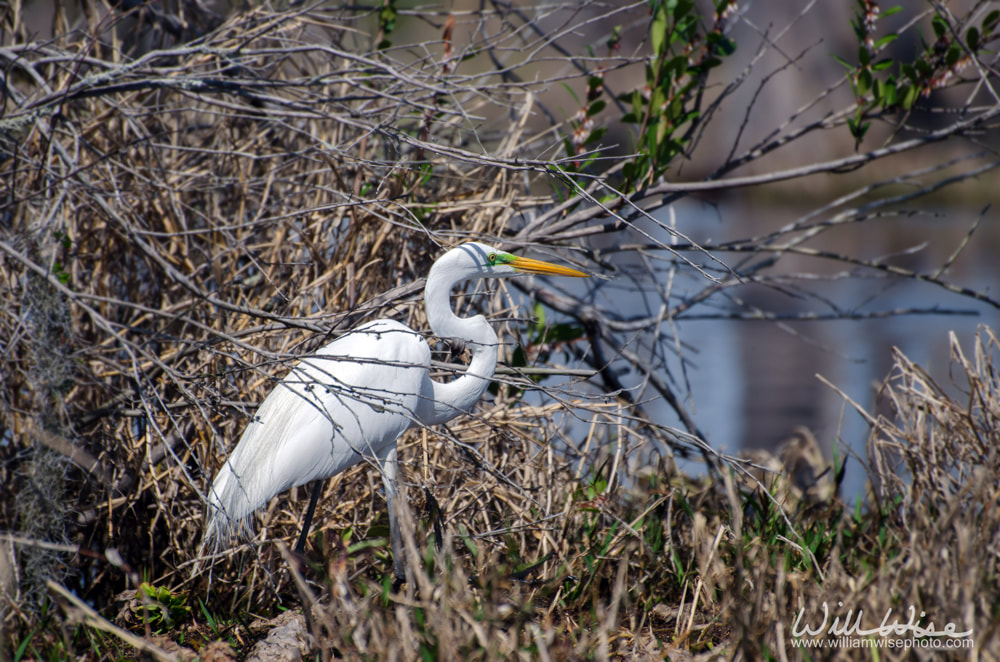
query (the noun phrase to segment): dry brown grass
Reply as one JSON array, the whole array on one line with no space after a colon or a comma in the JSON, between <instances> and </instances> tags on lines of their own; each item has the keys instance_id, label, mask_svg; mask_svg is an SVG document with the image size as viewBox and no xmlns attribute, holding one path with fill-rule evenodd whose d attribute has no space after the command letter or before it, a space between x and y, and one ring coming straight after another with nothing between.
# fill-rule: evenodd
<instances>
[{"instance_id":1,"label":"dry brown grass","mask_svg":"<svg viewBox=\"0 0 1000 662\"><path fill-rule=\"evenodd\" d=\"M739 281L710 261L696 273L719 277L679 304L660 288L664 308L626 321L587 298L535 284L457 298L460 313L486 312L502 327L503 363L594 368L596 378L505 376L479 413L442 428L411 431L403 438L410 580L398 595L388 590L387 519L376 473L363 465L328 482L304 562L285 553L301 522L305 489L274 499L258 520L258 537L212 559L198 559L206 488L253 411L291 361L364 319L387 315L424 330L420 279L443 248L474 237L557 255L599 272L611 267L598 250L570 252L592 235L647 240L637 193L587 205L559 200L573 190L558 172L576 159L560 152L567 123L536 121L550 111L535 95L564 82L585 91L588 69L511 17L488 39L489 56L513 57L532 44L556 61L450 75L446 15L428 14L429 32L405 48L378 51L373 44L388 35L372 12L322 8L250 9L217 18L188 5L184 30L149 8L123 19L86 12L74 32L58 13L52 42L33 41L19 23L2 35L7 94L0 132L0 412L0 637L20 656L102 659L184 655L242 657L268 633L252 621L301 606L308 616L312 655L324 659L684 659L717 657L800 659L788 635L798 609L815 615L823 601L879 614L910 605L974 631L979 658L996 659L1000 536L996 338L985 328L970 360L953 346L968 401L955 401L901 355L883 391L893 416L872 420L872 497L854 512L824 491L792 489L706 447L664 372L664 355L677 347L660 326ZM655 425L617 379L624 362L677 410L687 433ZM569 338L540 339L527 309L544 301L550 320L571 322ZM676 473L672 452L705 453L713 471L697 480ZM635 247L634 285L667 279L647 257L667 244ZM766 284L772 246L745 275ZM579 179L593 203L606 190L586 172ZM162 590L158 598L135 597L142 580ZM602 228L607 211L629 215L609 232ZM613 71L642 57L615 55L605 62ZM458 20L493 29L495 16Z\"/></svg>"},{"instance_id":2,"label":"dry brown grass","mask_svg":"<svg viewBox=\"0 0 1000 662\"><path fill-rule=\"evenodd\" d=\"M891 414L871 418L873 429L869 444L872 490L862 506L853 511L840 505L809 512L801 520L807 538L818 541L815 551L822 563L822 576L798 561L794 541L777 544L773 537L754 536L735 558L735 576L748 588L742 600L729 606L743 652L752 658L767 650L772 655L798 659L802 651L789 646L789 631L800 610L812 628L821 625L825 602L831 617L862 613L863 628L877 627L890 609L889 623L910 623L912 605L922 626L934 623L940 632L951 621L959 632L973 630L974 649L910 649L877 651L881 659L997 659L997 581L1000 576L1000 513L997 508L997 486L1000 482L1000 464L998 460L1000 388L996 366L1000 344L990 328L983 327L972 351L973 359L952 339L954 385L965 395L959 399L930 379L924 370L897 351L894 370L881 389L882 397L892 405ZM853 659L876 655L872 649L811 651L814 659Z\"/></svg>"},{"instance_id":3,"label":"dry brown grass","mask_svg":"<svg viewBox=\"0 0 1000 662\"><path fill-rule=\"evenodd\" d=\"M894 405L891 414L875 420L870 444L875 488L862 507L853 508L830 498L791 510L791 528L762 492L739 488L734 481L644 480L596 499L568 474L539 463L524 463L521 479L543 481L546 498L565 505L557 524L539 527L537 515L514 507L500 517L511 531L500 540L462 535L466 515L458 507L459 528L446 531L442 547L435 549L426 513L414 539L427 544L407 549L414 581L392 598L374 575L330 535L304 574L320 582L300 591L322 650L346 657L406 658L417 653L465 659L710 659L720 655L745 659L853 659L878 654L879 659L996 659L1000 516L997 511L1000 382L996 368L1000 341L984 326L970 357L953 341L955 383L968 397L958 401L900 353L881 394ZM921 625L955 623L957 631L973 630L973 649L879 649L802 650L791 642L797 616L817 628L827 603L831 619L851 608L865 628L877 627L890 609L889 622L909 623L912 604ZM435 492L440 503L460 503L471 483L449 489L443 481ZM537 559L547 559L527 576L517 576L518 568ZM772 487L773 498L784 499L787 486ZM485 486L482 494L503 494L495 485ZM671 475L664 466L652 476Z\"/></svg>"}]
</instances>

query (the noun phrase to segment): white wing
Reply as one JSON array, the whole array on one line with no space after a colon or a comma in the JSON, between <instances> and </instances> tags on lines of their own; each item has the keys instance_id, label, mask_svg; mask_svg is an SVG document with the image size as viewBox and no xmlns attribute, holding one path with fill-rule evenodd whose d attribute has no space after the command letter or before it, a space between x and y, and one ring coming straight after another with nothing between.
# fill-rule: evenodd
<instances>
[{"instance_id":1,"label":"white wing","mask_svg":"<svg viewBox=\"0 0 1000 662\"><path fill-rule=\"evenodd\" d=\"M206 538L219 542L229 537L234 528L247 529L250 515L274 496L294 486L337 474L367 458L383 458L395 446L396 438L414 422L418 403L429 379L430 350L423 338L406 326L392 320L377 320L356 329L302 360L265 399L216 478L208 496L211 515Z\"/></svg>"}]
</instances>

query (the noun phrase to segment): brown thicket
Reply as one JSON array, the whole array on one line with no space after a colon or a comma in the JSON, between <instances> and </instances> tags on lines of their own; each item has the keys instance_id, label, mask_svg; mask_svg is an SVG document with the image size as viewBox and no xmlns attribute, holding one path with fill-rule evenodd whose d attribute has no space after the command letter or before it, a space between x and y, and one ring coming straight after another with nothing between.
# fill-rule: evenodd
<instances>
[{"instance_id":1,"label":"brown thicket","mask_svg":"<svg viewBox=\"0 0 1000 662\"><path fill-rule=\"evenodd\" d=\"M768 465L717 453L704 441L683 394L687 348L675 323L688 315L774 317L731 293L744 284L805 291L817 274L780 269L786 256L820 260L890 278L912 279L997 308L994 298L948 280L947 264L922 272L822 245L825 232L875 221L945 186L995 170L995 152L964 142L995 126L994 63L978 59L960 83L976 87L975 103L944 127L913 129L904 116L884 143L822 162L727 180L727 175L815 132L846 131L856 105L780 127L756 143L734 143L726 159L708 168L695 159L712 119L743 79L698 99L683 153L706 178L690 184L659 178L619 191L623 164L644 145L573 149L581 118L548 97L563 85L584 97L606 84L604 123L627 109L614 96L642 77L649 13L647 5L489 9L463 13L327 6L251 7L221 15L187 1L175 7L85 5L80 17L58 4L51 40L28 34L20 2L3 6L3 116L0 120L0 530L0 634L22 654L43 655L44 648L94 657L132 655L113 628L139 635L126 644L165 659L176 654L153 631L196 648L221 638L238 657L264 636L247 617L303 604L316 654L354 658L559 659L734 654L799 656L787 633L796 612L842 601L875 614L900 605L947 605L946 615L975 630L980 657L994 656L1000 578L997 341L985 328L971 358L952 348L969 400L955 401L901 354L883 392L892 416L871 419L872 498L854 514L833 495L836 469L815 468L824 489L776 480ZM274 499L257 522L258 536L217 557L199 559L207 487L257 405L295 359L362 321L386 315L425 331L421 280L442 250L470 238L575 264L599 275L585 292L540 281L510 281L458 295L455 309L497 321L505 367L477 415L406 434L402 441L412 583L390 595L385 508L378 474L363 465L327 483L305 565L288 557L306 502L303 488ZM697 244L679 233L663 207L697 190L710 192L848 171L942 142L957 151L880 171L779 229L739 240ZM605 39L615 23L624 23L627 48L586 55L576 36ZM434 338L439 376L454 370L462 351ZM675 455L706 459L708 474L694 480L675 471ZM668 403L681 429L660 426L646 409L653 399ZM614 299L623 291L644 291L643 310L619 311ZM142 581L167 591L158 599L135 597ZM677 294L674 277L696 284ZM865 316L842 308L832 318Z\"/></svg>"}]
</instances>

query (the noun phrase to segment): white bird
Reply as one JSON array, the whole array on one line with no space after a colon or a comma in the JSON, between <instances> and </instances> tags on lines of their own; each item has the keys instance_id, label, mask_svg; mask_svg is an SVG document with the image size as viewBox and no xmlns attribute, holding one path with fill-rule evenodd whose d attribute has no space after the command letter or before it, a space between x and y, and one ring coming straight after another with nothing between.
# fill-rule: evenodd
<instances>
[{"instance_id":1,"label":"white bird","mask_svg":"<svg viewBox=\"0 0 1000 662\"><path fill-rule=\"evenodd\" d=\"M365 323L300 361L265 399L217 476L208 495L209 517L205 541L218 545L235 533L250 533L249 518L273 496L313 480L329 478L367 459L379 467L384 483L389 512L394 573L398 581L405 581L405 565L394 499L397 494L397 438L412 426L440 424L472 410L493 377L497 361L498 337L483 315L460 319L451 309L450 294L455 285L469 279L535 274L587 277L583 271L508 254L481 243L466 243L447 252L432 265L424 291L426 315L436 337L461 339L471 351L471 361L464 374L444 384L430 379L431 351L423 336L397 321L383 319ZM320 482L307 516L300 544L304 542Z\"/></svg>"}]
</instances>

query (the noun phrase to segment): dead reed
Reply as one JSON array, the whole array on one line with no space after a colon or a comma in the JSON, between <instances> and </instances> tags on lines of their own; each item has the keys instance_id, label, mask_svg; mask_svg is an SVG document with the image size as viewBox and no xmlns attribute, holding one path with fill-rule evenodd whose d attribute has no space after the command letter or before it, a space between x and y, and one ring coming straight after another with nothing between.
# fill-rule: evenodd
<instances>
[{"instance_id":1,"label":"dead reed","mask_svg":"<svg viewBox=\"0 0 1000 662\"><path fill-rule=\"evenodd\" d=\"M970 357L954 342L955 371L966 399L951 397L901 354L882 394L892 413L871 418L870 495L855 510L834 495L839 468L810 471L815 484L794 485L706 445L668 368L667 356L687 357L673 320L745 279L768 284L769 269L786 254L815 255L798 243L837 224L818 213L749 245L760 259L738 274L708 247L690 243L651 210L680 194L663 181L622 193L579 163L597 153L540 96L564 84L586 95L585 121L608 73L644 70L645 54L622 55L608 38L608 57L577 58L517 8L484 14L406 13L407 19L431 25L421 37L397 47L395 2L377 8L320 6L250 7L220 17L191 2L171 14L151 5L103 15L86 3L79 18L58 7L50 40L35 39L20 20L20 2L3 15L4 116L0 119L0 541L0 659L36 657L207 659L243 658L265 637L281 611L303 609L301 649L319 659L685 659L718 657L802 659L789 636L796 614L839 603L873 614L911 606L975 631L975 655L996 660L998 585L998 340L985 327ZM552 254L601 274L618 268L608 254L622 249L621 279L581 293L525 282L455 297L460 314L487 314L501 328L503 373L478 413L445 427L409 431L402 440L411 578L401 594L390 593L386 517L377 474L363 465L328 482L305 560L287 554L303 516L305 489L274 499L258 519L257 537L212 558L199 558L206 488L259 402L296 358L366 319L385 315L425 330L420 280L443 249L470 238ZM826 252L822 258L920 280L993 304L990 298L928 275ZM650 287L649 309L626 319L615 304L624 284ZM684 431L658 426L645 408L655 398L676 411ZM650 21L646 5L600 7L606 20ZM681 301L665 284L688 270L706 285ZM710 471L695 479L676 471L675 454L705 458ZM440 376L461 360L443 339L433 339ZM838 216L857 225L883 212L878 201ZM581 10L565 33L587 33L598 22ZM453 42L456 21L481 41ZM615 182L624 160L600 171ZM630 370L643 388L621 381Z\"/></svg>"}]
</instances>

